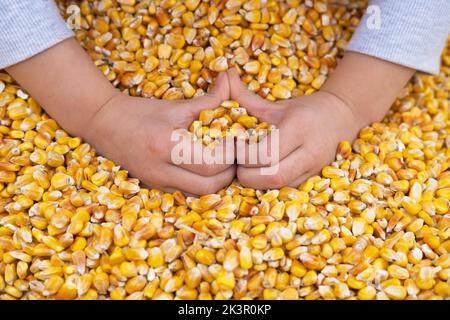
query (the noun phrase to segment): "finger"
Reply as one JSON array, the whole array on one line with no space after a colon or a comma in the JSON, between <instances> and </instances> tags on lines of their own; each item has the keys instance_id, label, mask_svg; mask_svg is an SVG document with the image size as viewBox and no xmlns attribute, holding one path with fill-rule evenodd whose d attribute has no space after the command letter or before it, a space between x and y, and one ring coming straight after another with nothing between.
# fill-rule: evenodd
<instances>
[{"instance_id":1,"label":"finger","mask_svg":"<svg viewBox=\"0 0 450 320\"><path fill-rule=\"evenodd\" d=\"M198 116L199 112L205 109L211 109L219 107L221 103L229 98L230 91L229 87L229 83L226 72L221 72L217 77L212 87L203 96L192 99L186 100L182 100L180 106L183 110L187 110L193 119L194 119Z\"/></svg>"},{"instance_id":2,"label":"finger","mask_svg":"<svg viewBox=\"0 0 450 320\"><path fill-rule=\"evenodd\" d=\"M256 117L261 121L270 122L270 115L267 111L271 108L275 108L279 107L276 104L264 99L260 96L254 93L247 89L245 85L242 83L237 70L234 68L232 68L227 71L229 84L230 88L230 95L231 99L237 101L242 107L246 108L249 113L250 114Z\"/></svg>"},{"instance_id":3,"label":"finger","mask_svg":"<svg viewBox=\"0 0 450 320\"><path fill-rule=\"evenodd\" d=\"M164 172L167 178L164 188L169 189L177 189L190 194L198 195L202 195L215 193L231 184L236 172L236 167L232 166L216 175L211 177L206 177L196 174L173 165L168 165Z\"/></svg>"},{"instance_id":4,"label":"finger","mask_svg":"<svg viewBox=\"0 0 450 320\"><path fill-rule=\"evenodd\" d=\"M215 147L211 148L205 145L200 141L191 141L183 146L189 149L182 150L182 162L176 161L180 159L174 159L175 155L171 155L170 164L176 165L191 172L207 177L216 175L234 165L235 160L234 143L233 139L222 139Z\"/></svg>"},{"instance_id":5,"label":"finger","mask_svg":"<svg viewBox=\"0 0 450 320\"><path fill-rule=\"evenodd\" d=\"M302 146L304 140L303 129L298 127L298 121L297 121L286 116L281 122L278 128L271 131L272 132L257 143L242 143L242 139L236 142L236 152L238 157L238 163L240 165L251 168L260 167L266 167L273 166L289 156L294 151ZM239 161L239 160L246 159L243 161Z\"/></svg>"},{"instance_id":6,"label":"finger","mask_svg":"<svg viewBox=\"0 0 450 320\"><path fill-rule=\"evenodd\" d=\"M263 189L280 188L284 186L289 185L294 182L299 177L309 171L313 164L313 160L309 153L303 148L299 148L275 166L258 168L247 168L239 166L237 170L238 181L245 187L249 187L257 189Z\"/></svg>"}]
</instances>

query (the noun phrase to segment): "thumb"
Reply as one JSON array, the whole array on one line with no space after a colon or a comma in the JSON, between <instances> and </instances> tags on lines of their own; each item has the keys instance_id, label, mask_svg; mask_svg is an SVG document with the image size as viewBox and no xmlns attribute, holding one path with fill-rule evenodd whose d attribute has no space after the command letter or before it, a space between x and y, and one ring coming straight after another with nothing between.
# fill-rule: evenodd
<instances>
[{"instance_id":1,"label":"thumb","mask_svg":"<svg viewBox=\"0 0 450 320\"><path fill-rule=\"evenodd\" d=\"M228 77L230 89L230 93L231 99L237 101L240 105L242 107L246 108L250 115L257 117L259 120L269 122L270 116L268 111L272 108L276 108L275 104L248 90L245 85L241 81L238 72L235 68L228 69Z\"/></svg>"},{"instance_id":2,"label":"thumb","mask_svg":"<svg viewBox=\"0 0 450 320\"><path fill-rule=\"evenodd\" d=\"M184 106L182 106L186 111L186 107L190 115L194 118L198 116L199 112L205 109L213 109L219 107L221 103L229 98L229 91L230 93L228 78L227 80L227 75L225 72L221 72L217 77L212 87L208 91L207 93L200 97L188 100L184 100Z\"/></svg>"}]
</instances>

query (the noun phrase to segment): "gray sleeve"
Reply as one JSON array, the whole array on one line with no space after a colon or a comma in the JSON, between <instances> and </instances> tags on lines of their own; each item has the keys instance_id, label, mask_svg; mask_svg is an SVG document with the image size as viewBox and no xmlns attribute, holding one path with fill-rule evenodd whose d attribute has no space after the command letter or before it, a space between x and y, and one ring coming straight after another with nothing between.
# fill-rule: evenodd
<instances>
[{"instance_id":1,"label":"gray sleeve","mask_svg":"<svg viewBox=\"0 0 450 320\"><path fill-rule=\"evenodd\" d=\"M37 54L74 35L72 31L67 27L58 10L53 0L0 0L0 69L10 66L27 59Z\"/></svg>"},{"instance_id":2,"label":"gray sleeve","mask_svg":"<svg viewBox=\"0 0 450 320\"><path fill-rule=\"evenodd\" d=\"M362 53L428 73L439 74L441 55L450 31L450 0L372 0L367 10L348 45L346 50Z\"/></svg>"}]
</instances>

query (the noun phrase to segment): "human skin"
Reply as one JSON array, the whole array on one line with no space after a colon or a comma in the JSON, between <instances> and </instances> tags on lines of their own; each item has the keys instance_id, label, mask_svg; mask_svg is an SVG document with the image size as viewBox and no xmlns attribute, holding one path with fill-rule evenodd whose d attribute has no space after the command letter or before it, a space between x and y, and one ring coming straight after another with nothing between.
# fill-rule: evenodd
<instances>
[{"instance_id":1,"label":"human skin","mask_svg":"<svg viewBox=\"0 0 450 320\"><path fill-rule=\"evenodd\" d=\"M234 164L186 164L174 165L171 160L171 149L176 142L171 141L171 135L174 129L186 128L196 119L200 111L207 108L215 108L224 100L229 98L229 84L226 73L220 74L215 82L215 86L202 97L186 100L169 101L128 96L114 88L93 63L90 58L74 38L70 38L36 55L29 59L7 68L8 73L35 98L48 114L56 120L69 133L80 137L92 145L100 153L123 167L149 187L170 191L178 190L194 195L213 193L230 184L235 176L236 168Z\"/></svg>"},{"instance_id":2,"label":"human skin","mask_svg":"<svg viewBox=\"0 0 450 320\"><path fill-rule=\"evenodd\" d=\"M237 177L243 186L258 189L278 188L289 185L296 187L312 175L319 173L322 167L333 161L339 141L355 139L360 129L382 119L415 70L359 53L347 52L321 89L311 95L274 102L269 101L249 91L239 80L239 75L235 69L231 69L227 72L230 83L231 98L247 108L248 112L263 121L276 125L279 130L279 153L278 162L271 161L270 166L279 166L270 169L271 175L261 175L261 168L265 164L250 164L246 161L238 166ZM261 141L271 148L269 136L266 141Z\"/></svg>"},{"instance_id":3,"label":"human skin","mask_svg":"<svg viewBox=\"0 0 450 320\"><path fill-rule=\"evenodd\" d=\"M202 97L188 100L169 101L131 97L116 90L104 77L77 42L72 37L27 60L6 69L44 108L69 133L81 137L92 145L103 155L115 161L148 186L168 191L178 190L195 195L213 193L230 184L236 173L241 185L259 189L279 188L288 184L295 187L333 160L339 141L354 139L361 128L382 118L413 73L412 69L358 53L347 52L321 90L311 95L275 102L268 101L246 89L234 68L218 76L214 87ZM253 115L264 121L277 125L280 130L279 168L270 175L261 175L261 164L241 163L237 168L233 165L184 164L174 165L170 158L172 142L170 137L173 130L188 127L202 109L217 107L223 100L230 98L237 101Z\"/></svg>"}]
</instances>

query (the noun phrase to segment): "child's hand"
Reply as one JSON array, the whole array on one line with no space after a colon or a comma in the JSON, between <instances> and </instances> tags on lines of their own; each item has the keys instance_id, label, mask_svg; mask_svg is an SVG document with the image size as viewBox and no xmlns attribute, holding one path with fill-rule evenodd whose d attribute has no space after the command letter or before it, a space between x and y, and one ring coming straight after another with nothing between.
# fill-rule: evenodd
<instances>
[{"instance_id":1,"label":"child's hand","mask_svg":"<svg viewBox=\"0 0 450 320\"><path fill-rule=\"evenodd\" d=\"M177 189L186 193L199 195L213 193L230 184L235 174L235 165L182 164L178 166L174 165L171 160L171 151L176 142L171 141L171 136L174 129L187 128L191 122L195 120L201 110L208 108L215 108L224 100L228 99L229 89L226 73L219 75L214 88L204 96L190 100L182 100L172 101L138 98L118 93L96 113L88 127L93 127L86 134L86 139L102 154L128 170L133 176L138 178L145 184L151 187L171 191Z\"/></svg>"},{"instance_id":2,"label":"child's hand","mask_svg":"<svg viewBox=\"0 0 450 320\"><path fill-rule=\"evenodd\" d=\"M266 100L246 89L239 79L237 72L229 70L229 75L231 87L231 97L248 109L249 113L263 121L276 125L279 130L279 150L274 149L275 152L279 151L279 167L274 175L261 175L261 164L257 165L244 164L239 166L237 172L239 181L245 186L260 189L278 188L288 185L295 187L312 175L318 173L322 167L328 164L334 159L339 141L353 139L363 125L363 121L356 116L352 109L341 100L332 94L320 91L308 96L274 102ZM271 140L267 138L269 145Z\"/></svg>"},{"instance_id":3,"label":"child's hand","mask_svg":"<svg viewBox=\"0 0 450 320\"><path fill-rule=\"evenodd\" d=\"M338 143L343 140L349 140L354 139L360 129L369 124L382 119L403 87L414 73L413 69L362 54L351 52L347 52L336 68L330 75L321 90L311 95L273 103L249 92L241 83L236 70L230 70L228 74L231 87L231 99L236 100L252 114L262 120L276 125L279 129L279 169L275 175L261 175L261 168L252 168L247 165L240 166L237 171L238 178L243 185L259 189L276 188L286 185L291 185L296 187L310 176L316 173L325 165L331 162L334 158Z\"/></svg>"},{"instance_id":4,"label":"child's hand","mask_svg":"<svg viewBox=\"0 0 450 320\"><path fill-rule=\"evenodd\" d=\"M226 74L219 75L214 89L204 96L190 100L167 101L130 97L118 92L109 82L94 64L75 39L70 38L28 59L8 68L8 72L25 88L66 131L73 135L81 137L91 144L103 155L114 161L150 187L170 191L176 189L192 194L206 194L215 192L231 183L235 173L235 167L231 165L182 164L178 166L173 165L171 161L172 147L178 142L171 142L173 129L186 129L197 118L200 110L218 107L223 100L229 99L229 86Z\"/></svg>"}]
</instances>

